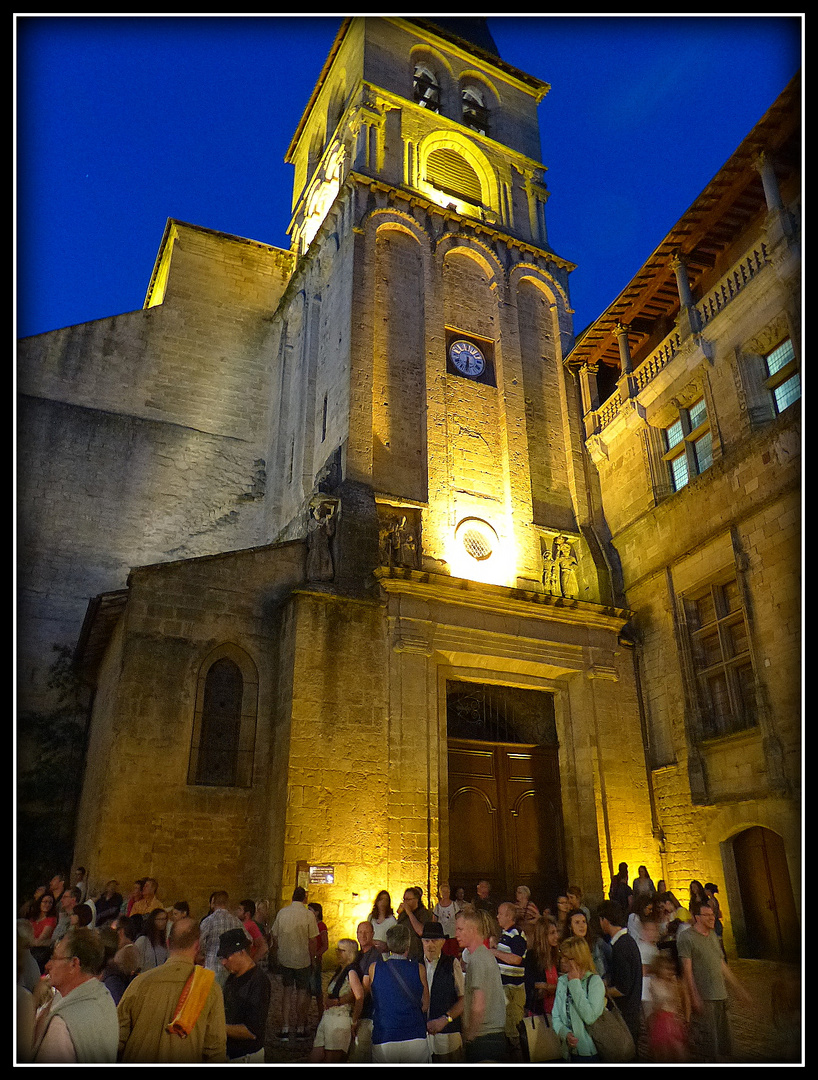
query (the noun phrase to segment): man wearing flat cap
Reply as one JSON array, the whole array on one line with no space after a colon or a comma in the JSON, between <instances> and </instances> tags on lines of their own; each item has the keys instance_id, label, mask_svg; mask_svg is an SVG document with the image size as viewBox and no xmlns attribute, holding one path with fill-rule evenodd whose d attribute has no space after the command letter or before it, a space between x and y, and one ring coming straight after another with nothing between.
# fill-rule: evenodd
<instances>
[{"instance_id":1,"label":"man wearing flat cap","mask_svg":"<svg viewBox=\"0 0 818 1080\"><path fill-rule=\"evenodd\" d=\"M444 954L442 950L446 938L442 925L435 921L424 924L422 936L423 952L430 994L429 1010L427 1016L427 1041L433 1062L449 1063L461 1060L462 1041L460 1032L464 998L464 976L460 962L456 957Z\"/></svg>"},{"instance_id":2,"label":"man wearing flat cap","mask_svg":"<svg viewBox=\"0 0 818 1080\"><path fill-rule=\"evenodd\" d=\"M232 1063L264 1063L264 1040L270 1001L271 986L267 973L252 960L249 950L251 945L243 928L233 928L220 935L217 956L228 975L223 988L227 1039L227 1058Z\"/></svg>"}]
</instances>

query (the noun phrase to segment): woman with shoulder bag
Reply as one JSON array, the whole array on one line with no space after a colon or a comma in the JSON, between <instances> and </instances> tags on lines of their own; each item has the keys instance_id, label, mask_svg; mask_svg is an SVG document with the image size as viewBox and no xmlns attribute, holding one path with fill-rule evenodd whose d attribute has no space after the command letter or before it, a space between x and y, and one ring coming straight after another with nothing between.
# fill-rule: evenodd
<instances>
[{"instance_id":1,"label":"woman with shoulder bag","mask_svg":"<svg viewBox=\"0 0 818 1080\"><path fill-rule=\"evenodd\" d=\"M554 1030L560 1035L564 1045L564 1057L571 1062L591 1062L600 1060L597 1049L587 1029L605 1012L606 1000L605 986L600 976L596 974L592 957L586 940L572 936L563 942L560 949L562 974L559 978L551 1017Z\"/></svg>"},{"instance_id":2,"label":"woman with shoulder bag","mask_svg":"<svg viewBox=\"0 0 818 1080\"><path fill-rule=\"evenodd\" d=\"M337 949L338 966L330 980L323 1002L323 1007L310 1058L310 1063L339 1063L345 1060L350 1046L352 1035L352 1012L355 1001L363 996L363 989L354 969L358 951L357 942L350 939L340 939Z\"/></svg>"}]
</instances>

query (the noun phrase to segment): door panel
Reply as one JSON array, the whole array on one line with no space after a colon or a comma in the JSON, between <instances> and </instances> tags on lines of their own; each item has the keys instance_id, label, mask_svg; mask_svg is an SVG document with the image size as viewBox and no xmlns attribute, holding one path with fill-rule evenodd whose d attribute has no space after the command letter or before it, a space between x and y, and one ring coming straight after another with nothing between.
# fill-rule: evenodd
<instances>
[{"instance_id":1,"label":"door panel","mask_svg":"<svg viewBox=\"0 0 818 1080\"><path fill-rule=\"evenodd\" d=\"M502 867L497 829L497 811L484 792L472 787L463 787L453 794L450 804L450 828L458 839L452 850L452 874L459 883L476 876L476 881L484 877L496 881Z\"/></svg>"},{"instance_id":2,"label":"door panel","mask_svg":"<svg viewBox=\"0 0 818 1080\"><path fill-rule=\"evenodd\" d=\"M800 933L783 841L779 835L767 829L757 826L746 830L734 838L733 847L746 929L748 951L753 958L775 960L796 959L799 954Z\"/></svg>"},{"instance_id":3,"label":"door panel","mask_svg":"<svg viewBox=\"0 0 818 1080\"><path fill-rule=\"evenodd\" d=\"M453 888L463 884L469 896L481 877L491 881L494 900L513 899L517 885L528 884L536 903L551 902L557 891L565 885L563 833L556 748L450 739L449 744L449 787L450 883Z\"/></svg>"}]
</instances>

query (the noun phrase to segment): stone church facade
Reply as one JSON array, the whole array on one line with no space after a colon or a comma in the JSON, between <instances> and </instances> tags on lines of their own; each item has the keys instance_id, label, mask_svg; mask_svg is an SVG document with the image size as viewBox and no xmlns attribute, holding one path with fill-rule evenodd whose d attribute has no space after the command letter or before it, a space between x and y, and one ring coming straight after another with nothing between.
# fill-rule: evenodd
<instances>
[{"instance_id":1,"label":"stone church facade","mask_svg":"<svg viewBox=\"0 0 818 1080\"><path fill-rule=\"evenodd\" d=\"M286 899L296 881L308 883L331 928L349 930L379 890L493 879L498 894L525 882L545 897L574 880L599 899L619 861L646 865L680 892L692 876L722 882L723 907L741 912L743 862L732 855L732 835L758 827L779 837L797 890L799 703L777 692L797 670L797 416L774 395L799 364L796 181L777 131L751 193L731 188L692 242L683 222L663 264L628 307L612 308L575 344L567 288L572 265L549 247L536 107L549 87L502 61L487 34L476 41L445 25L391 17L345 20L287 153L295 173L289 252L175 221L168 222L143 310L35 337L21 344L21 694L41 702L49 643L76 642L76 668L94 692L75 856L97 880L149 873L199 907L213 889ZM764 235L763 269L704 326L698 297L747 260ZM717 640L743 648L702 669L696 649L714 650L710 623L690 628L709 588ZM678 420L691 474L682 486L678 447L661 441ZM786 339L792 348L773 374L764 365ZM694 260L719 228L728 230L701 266ZM711 706L717 682L729 701L727 721ZM725 225L731 197L744 215ZM711 433L709 467L700 439Z\"/></svg>"}]
</instances>

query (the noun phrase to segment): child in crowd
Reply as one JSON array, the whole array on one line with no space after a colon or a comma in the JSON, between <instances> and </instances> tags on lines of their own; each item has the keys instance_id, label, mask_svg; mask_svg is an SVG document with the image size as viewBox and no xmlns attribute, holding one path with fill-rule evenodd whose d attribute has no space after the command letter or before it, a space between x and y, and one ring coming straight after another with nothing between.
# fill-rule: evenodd
<instances>
[{"instance_id":1,"label":"child in crowd","mask_svg":"<svg viewBox=\"0 0 818 1080\"><path fill-rule=\"evenodd\" d=\"M673 958L666 953L659 952L651 964L650 993L651 1010L648 1024L649 1052L654 1061L664 1063L679 1063L687 1060L687 1037L686 1022L689 1010L682 983L677 978Z\"/></svg>"}]
</instances>

